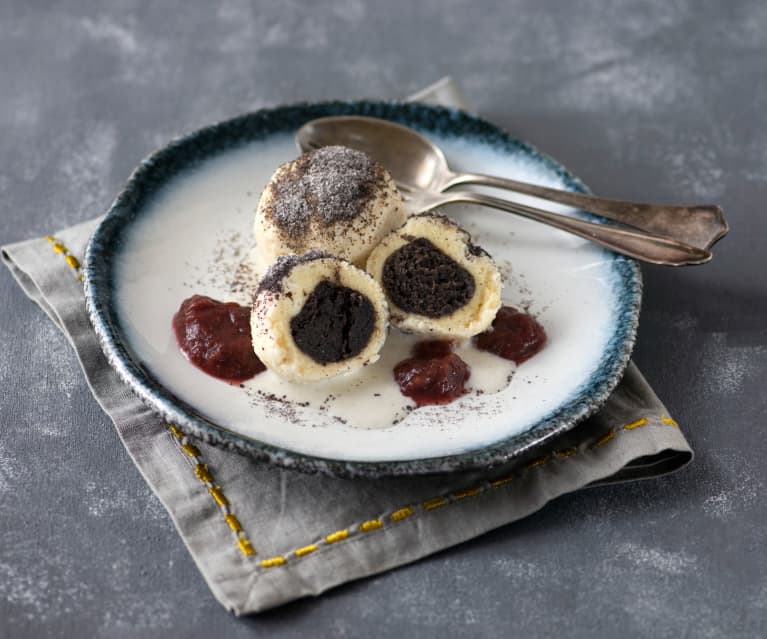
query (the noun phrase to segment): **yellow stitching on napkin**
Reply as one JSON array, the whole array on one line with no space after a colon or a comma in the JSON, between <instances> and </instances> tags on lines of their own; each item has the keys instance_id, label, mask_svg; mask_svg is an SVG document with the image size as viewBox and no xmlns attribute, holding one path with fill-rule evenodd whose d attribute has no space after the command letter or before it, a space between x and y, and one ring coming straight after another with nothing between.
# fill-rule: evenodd
<instances>
[{"instance_id":1,"label":"yellow stitching on napkin","mask_svg":"<svg viewBox=\"0 0 767 639\"><path fill-rule=\"evenodd\" d=\"M285 564L287 560L283 555L263 560L260 562L262 567L267 568L273 567L280 566Z\"/></svg>"},{"instance_id":2,"label":"yellow stitching on napkin","mask_svg":"<svg viewBox=\"0 0 767 639\"><path fill-rule=\"evenodd\" d=\"M359 528L361 532L369 532L381 528L383 525L383 521L380 519L369 520L364 522L360 524Z\"/></svg>"},{"instance_id":3,"label":"yellow stitching on napkin","mask_svg":"<svg viewBox=\"0 0 767 639\"><path fill-rule=\"evenodd\" d=\"M68 266L76 272L78 280L82 281L83 277L80 271L81 266L79 261L76 257L72 255L64 244L64 243L52 236L48 235L44 239L50 243L53 251L63 256Z\"/></svg>"},{"instance_id":4,"label":"yellow stitching on napkin","mask_svg":"<svg viewBox=\"0 0 767 639\"><path fill-rule=\"evenodd\" d=\"M199 457L201 453L197 447L190 443L188 442L182 444L181 449L191 457L195 458Z\"/></svg>"},{"instance_id":5,"label":"yellow stitching on napkin","mask_svg":"<svg viewBox=\"0 0 767 639\"><path fill-rule=\"evenodd\" d=\"M659 419L665 424L677 427L679 426L677 422L673 419L669 417L664 416Z\"/></svg>"},{"instance_id":6,"label":"yellow stitching on napkin","mask_svg":"<svg viewBox=\"0 0 767 639\"><path fill-rule=\"evenodd\" d=\"M460 491L454 492L452 495L454 499L458 500L470 497L473 497L480 493L482 489L478 486Z\"/></svg>"},{"instance_id":7,"label":"yellow stitching on napkin","mask_svg":"<svg viewBox=\"0 0 767 639\"><path fill-rule=\"evenodd\" d=\"M302 557L306 555L310 554L318 550L318 546L315 544L311 544L306 546L299 548L295 550L295 555L298 557Z\"/></svg>"},{"instance_id":8,"label":"yellow stitching on napkin","mask_svg":"<svg viewBox=\"0 0 767 639\"><path fill-rule=\"evenodd\" d=\"M229 506L229 501L225 496L220 486L215 485L208 487L208 491L219 506Z\"/></svg>"},{"instance_id":9,"label":"yellow stitching on napkin","mask_svg":"<svg viewBox=\"0 0 767 639\"><path fill-rule=\"evenodd\" d=\"M536 459L527 464L525 468L529 470L543 465L547 463L550 459L550 455L545 455Z\"/></svg>"},{"instance_id":10,"label":"yellow stitching on napkin","mask_svg":"<svg viewBox=\"0 0 767 639\"><path fill-rule=\"evenodd\" d=\"M243 530L241 524L238 519L234 514L229 513L224 516L224 518L231 530L235 532L239 532Z\"/></svg>"},{"instance_id":11,"label":"yellow stitching on napkin","mask_svg":"<svg viewBox=\"0 0 767 639\"><path fill-rule=\"evenodd\" d=\"M240 551L247 556L256 554L255 550L247 536L238 518L230 510L230 503L220 486L215 484L213 475L207 464L202 461L200 449L188 441L187 436L176 426L170 422L166 425L171 434L178 440L181 449L194 463L194 475L207 489L223 514L223 518L228 526L237 536L237 544Z\"/></svg>"},{"instance_id":12,"label":"yellow stitching on napkin","mask_svg":"<svg viewBox=\"0 0 767 639\"><path fill-rule=\"evenodd\" d=\"M510 474L503 477L490 481L489 483L492 488L496 488L506 484L515 480L516 476L514 474Z\"/></svg>"},{"instance_id":13,"label":"yellow stitching on napkin","mask_svg":"<svg viewBox=\"0 0 767 639\"><path fill-rule=\"evenodd\" d=\"M349 529L343 529L330 534L326 536L325 541L330 544L346 539L349 535Z\"/></svg>"},{"instance_id":14,"label":"yellow stitching on napkin","mask_svg":"<svg viewBox=\"0 0 767 639\"><path fill-rule=\"evenodd\" d=\"M184 437L184 433L175 426L174 424L168 423L167 425L170 431L176 438L180 439Z\"/></svg>"},{"instance_id":15,"label":"yellow stitching on napkin","mask_svg":"<svg viewBox=\"0 0 767 639\"><path fill-rule=\"evenodd\" d=\"M449 503L447 499L441 496L424 501L422 505L425 511L431 510L447 504Z\"/></svg>"},{"instance_id":16,"label":"yellow stitching on napkin","mask_svg":"<svg viewBox=\"0 0 767 639\"><path fill-rule=\"evenodd\" d=\"M570 457L577 454L578 450L575 446L570 448L562 449L558 450L554 453L558 458L563 459Z\"/></svg>"},{"instance_id":17,"label":"yellow stitching on napkin","mask_svg":"<svg viewBox=\"0 0 767 639\"><path fill-rule=\"evenodd\" d=\"M623 429L628 430L632 430L638 428L647 424L649 420L646 418L642 418L625 425L624 424Z\"/></svg>"},{"instance_id":18,"label":"yellow stitching on napkin","mask_svg":"<svg viewBox=\"0 0 767 639\"><path fill-rule=\"evenodd\" d=\"M195 475L198 479L204 483L213 482L213 478L208 468L207 464L201 463L197 463L195 467Z\"/></svg>"},{"instance_id":19,"label":"yellow stitching on napkin","mask_svg":"<svg viewBox=\"0 0 767 639\"><path fill-rule=\"evenodd\" d=\"M592 448L596 448L601 446L607 443L615 437L615 431L611 430L595 442L592 446Z\"/></svg>"},{"instance_id":20,"label":"yellow stitching on napkin","mask_svg":"<svg viewBox=\"0 0 767 639\"><path fill-rule=\"evenodd\" d=\"M404 519L409 517L413 515L415 511L412 507L408 506L400 509L394 512L390 516L391 520L396 522Z\"/></svg>"}]
</instances>

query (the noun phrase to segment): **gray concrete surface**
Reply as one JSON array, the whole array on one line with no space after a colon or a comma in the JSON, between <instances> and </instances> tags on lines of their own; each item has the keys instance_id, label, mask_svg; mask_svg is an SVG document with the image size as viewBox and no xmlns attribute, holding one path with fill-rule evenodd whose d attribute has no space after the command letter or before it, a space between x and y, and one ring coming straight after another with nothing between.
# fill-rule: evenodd
<instances>
[{"instance_id":1,"label":"gray concrete surface","mask_svg":"<svg viewBox=\"0 0 767 639\"><path fill-rule=\"evenodd\" d=\"M683 0L656 2L427 1L274 3L216 2L36 2L5 0L0 6L0 242L19 241L102 213L139 159L175 134L263 105L306 99L401 96L449 72L463 83L483 114L562 160L599 193L636 199L712 201L724 204L733 229L710 266L685 270L645 269L647 291L635 359L687 433L698 455L692 466L669 478L585 492L560 499L533 517L408 567L255 617L236 620L213 600L162 508L125 454L112 427L91 397L67 343L5 273L0 273L0 637L321 637L395 636L754 637L767 633L767 538L765 406L767 287L765 274L767 167L767 4L758 0L738 2Z\"/></svg>"}]
</instances>

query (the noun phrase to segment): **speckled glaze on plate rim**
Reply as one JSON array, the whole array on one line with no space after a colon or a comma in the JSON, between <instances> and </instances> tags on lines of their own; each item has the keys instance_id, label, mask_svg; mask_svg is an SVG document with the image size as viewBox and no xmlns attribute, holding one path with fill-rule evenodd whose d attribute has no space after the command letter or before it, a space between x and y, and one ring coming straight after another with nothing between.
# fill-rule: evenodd
<instances>
[{"instance_id":1,"label":"speckled glaze on plate rim","mask_svg":"<svg viewBox=\"0 0 767 639\"><path fill-rule=\"evenodd\" d=\"M551 158L485 120L456 109L411 103L359 101L355 102L332 101L317 103L303 103L261 110L208 126L174 140L142 161L134 171L91 238L84 259L85 295L89 316L109 363L134 392L153 409L186 432L209 443L237 450L286 468L347 478L422 475L491 468L522 456L572 427L598 410L618 383L628 363L634 344L640 311L642 282L638 265L631 259L616 255L611 263L622 285L621 307L616 313L616 328L605 349L597 370L579 389L572 400L559 406L524 432L479 449L454 455L402 461L368 462L344 461L306 455L242 436L200 417L192 407L176 397L137 361L121 332L112 293L113 287L112 255L125 226L134 220L156 190L177 174L215 155L275 134L292 132L311 119L331 115L364 115L383 118L446 136L470 136L475 140L504 152L524 153L555 173L572 191L589 192L582 182ZM585 218L599 220L597 216L579 212Z\"/></svg>"}]
</instances>

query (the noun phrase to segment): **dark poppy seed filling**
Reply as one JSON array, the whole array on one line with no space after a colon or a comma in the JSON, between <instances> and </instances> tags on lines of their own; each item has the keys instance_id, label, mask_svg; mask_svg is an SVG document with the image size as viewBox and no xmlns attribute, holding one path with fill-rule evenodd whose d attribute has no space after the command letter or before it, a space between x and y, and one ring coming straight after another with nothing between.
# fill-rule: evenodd
<instances>
[{"instance_id":1,"label":"dark poppy seed filling","mask_svg":"<svg viewBox=\"0 0 767 639\"><path fill-rule=\"evenodd\" d=\"M348 359L359 354L369 342L374 330L376 319L375 309L368 297L353 289L323 279L307 298L301 310L290 322L291 333L294 341L300 350L320 364L334 363Z\"/></svg>"},{"instance_id":2,"label":"dark poppy seed filling","mask_svg":"<svg viewBox=\"0 0 767 639\"><path fill-rule=\"evenodd\" d=\"M434 318L447 316L466 305L475 293L475 282L473 276L467 270L425 238L416 238L389 255L383 266L382 281L383 288L393 303L404 311Z\"/></svg>"}]
</instances>

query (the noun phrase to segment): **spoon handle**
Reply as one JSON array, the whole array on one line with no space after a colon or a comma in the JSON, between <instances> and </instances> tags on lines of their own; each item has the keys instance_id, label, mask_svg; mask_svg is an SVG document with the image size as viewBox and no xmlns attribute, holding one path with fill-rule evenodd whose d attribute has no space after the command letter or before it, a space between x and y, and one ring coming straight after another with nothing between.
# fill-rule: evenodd
<instances>
[{"instance_id":1,"label":"spoon handle","mask_svg":"<svg viewBox=\"0 0 767 639\"><path fill-rule=\"evenodd\" d=\"M419 207L421 211L433 209L444 204L458 202L487 206L522 216L571 233L606 247L614 251L642 261L656 264L673 266L703 264L711 259L712 255L708 250L649 233L586 221L579 218L553 213L525 205L471 192L446 192L422 201Z\"/></svg>"},{"instance_id":2,"label":"spoon handle","mask_svg":"<svg viewBox=\"0 0 767 639\"><path fill-rule=\"evenodd\" d=\"M721 208L715 205L687 206L661 205L609 199L521 182L515 180L474 173L456 173L442 186L444 190L460 184L474 184L500 188L578 208L656 234L674 238L701 249L708 249L728 232L729 228Z\"/></svg>"}]
</instances>

